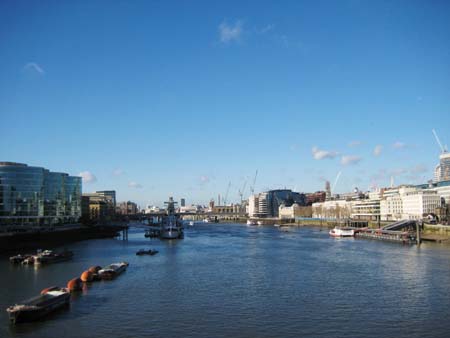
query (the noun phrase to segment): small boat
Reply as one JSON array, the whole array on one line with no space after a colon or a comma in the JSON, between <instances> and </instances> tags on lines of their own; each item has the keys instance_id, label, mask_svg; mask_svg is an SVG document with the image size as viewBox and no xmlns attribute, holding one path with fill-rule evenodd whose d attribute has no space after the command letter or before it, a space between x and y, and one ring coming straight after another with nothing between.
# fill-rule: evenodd
<instances>
[{"instance_id":1,"label":"small boat","mask_svg":"<svg viewBox=\"0 0 450 338\"><path fill-rule=\"evenodd\" d=\"M158 252L159 251L150 249L148 250L140 249L140 250L136 252L136 255L140 256L141 255L152 255L152 256L158 253Z\"/></svg>"},{"instance_id":2,"label":"small boat","mask_svg":"<svg viewBox=\"0 0 450 338\"><path fill-rule=\"evenodd\" d=\"M40 295L9 307L5 310L8 312L10 321L15 324L17 323L26 322L37 320L58 309L70 303L70 294L68 290L64 288L54 287L50 287L42 291Z\"/></svg>"},{"instance_id":3,"label":"small boat","mask_svg":"<svg viewBox=\"0 0 450 338\"><path fill-rule=\"evenodd\" d=\"M274 224L274 227L280 227L280 225L278 224Z\"/></svg>"},{"instance_id":4,"label":"small boat","mask_svg":"<svg viewBox=\"0 0 450 338\"><path fill-rule=\"evenodd\" d=\"M12 256L9 259L12 264L19 264L23 262L26 259L32 256L33 255L27 254L23 255L19 254L18 255Z\"/></svg>"},{"instance_id":5,"label":"small boat","mask_svg":"<svg viewBox=\"0 0 450 338\"><path fill-rule=\"evenodd\" d=\"M253 226L257 225L257 222L253 220L248 219L247 221L247 225Z\"/></svg>"},{"instance_id":6,"label":"small boat","mask_svg":"<svg viewBox=\"0 0 450 338\"><path fill-rule=\"evenodd\" d=\"M73 258L73 252L66 250L60 253L56 253L51 250L44 250L36 255L35 257L34 255L34 263L37 264L46 264L60 262L69 260Z\"/></svg>"},{"instance_id":7,"label":"small boat","mask_svg":"<svg viewBox=\"0 0 450 338\"><path fill-rule=\"evenodd\" d=\"M187 224L189 224L189 226L194 226L194 221L191 221Z\"/></svg>"},{"instance_id":8,"label":"small boat","mask_svg":"<svg viewBox=\"0 0 450 338\"><path fill-rule=\"evenodd\" d=\"M349 228L342 228L336 227L328 232L333 237L354 237L354 230Z\"/></svg>"},{"instance_id":9,"label":"small boat","mask_svg":"<svg viewBox=\"0 0 450 338\"><path fill-rule=\"evenodd\" d=\"M35 262L35 256L31 255L22 260L21 264L26 265L33 265Z\"/></svg>"},{"instance_id":10,"label":"small boat","mask_svg":"<svg viewBox=\"0 0 450 338\"><path fill-rule=\"evenodd\" d=\"M261 221L257 221L257 225L260 226L265 224Z\"/></svg>"},{"instance_id":11,"label":"small boat","mask_svg":"<svg viewBox=\"0 0 450 338\"><path fill-rule=\"evenodd\" d=\"M107 266L98 271L98 274L100 278L105 280L109 280L113 279L125 271L129 264L126 262L122 262L118 263L114 263Z\"/></svg>"}]
</instances>

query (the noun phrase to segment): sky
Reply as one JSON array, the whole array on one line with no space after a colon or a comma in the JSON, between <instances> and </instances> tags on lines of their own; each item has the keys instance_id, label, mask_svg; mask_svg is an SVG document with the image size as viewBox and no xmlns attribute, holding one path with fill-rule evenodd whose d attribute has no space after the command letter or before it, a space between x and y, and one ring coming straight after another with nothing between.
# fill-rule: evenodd
<instances>
[{"instance_id":1,"label":"sky","mask_svg":"<svg viewBox=\"0 0 450 338\"><path fill-rule=\"evenodd\" d=\"M443 144L450 144L450 2L446 1L211 1L44 1L0 0L0 161L14 161L83 176L83 192L116 189L118 201L131 200L141 205L160 205L170 196L191 203L206 204L212 198L224 197L231 182L226 202L239 202L238 190L246 184L244 197L248 197L257 170L255 192L276 188L286 188L304 192L323 190L325 180L329 180L337 193L351 191L355 187L365 190L389 186L393 176L395 184L421 184L432 178L441 151L431 131L435 129Z\"/></svg>"}]
</instances>

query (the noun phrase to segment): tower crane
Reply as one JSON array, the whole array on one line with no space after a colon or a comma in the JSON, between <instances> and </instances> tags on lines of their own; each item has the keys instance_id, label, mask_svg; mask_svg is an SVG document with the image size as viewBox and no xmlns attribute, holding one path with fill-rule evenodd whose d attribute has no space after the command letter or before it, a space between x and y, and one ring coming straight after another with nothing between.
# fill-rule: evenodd
<instances>
[{"instance_id":1,"label":"tower crane","mask_svg":"<svg viewBox=\"0 0 450 338\"><path fill-rule=\"evenodd\" d=\"M331 190L334 194L334 190L337 183L342 173L340 170L339 173L337 175L332 188Z\"/></svg>"},{"instance_id":2,"label":"tower crane","mask_svg":"<svg viewBox=\"0 0 450 338\"><path fill-rule=\"evenodd\" d=\"M252 195L254 194L254 190L257 176L258 172L258 170L256 170L256 171L253 182L252 186L250 188Z\"/></svg>"},{"instance_id":3,"label":"tower crane","mask_svg":"<svg viewBox=\"0 0 450 338\"><path fill-rule=\"evenodd\" d=\"M229 182L226 192L224 200L224 205L227 205L227 201L229 190L231 186L231 182Z\"/></svg>"},{"instance_id":4,"label":"tower crane","mask_svg":"<svg viewBox=\"0 0 450 338\"><path fill-rule=\"evenodd\" d=\"M238 192L240 196L240 201L242 205L243 200L243 196L247 183L247 179L246 179L242 188L243 189L239 189Z\"/></svg>"},{"instance_id":5,"label":"tower crane","mask_svg":"<svg viewBox=\"0 0 450 338\"><path fill-rule=\"evenodd\" d=\"M441 150L441 153L443 153L447 152L447 148L446 146L444 147L440 141L440 140L435 130L433 128L432 130L433 134Z\"/></svg>"}]
</instances>

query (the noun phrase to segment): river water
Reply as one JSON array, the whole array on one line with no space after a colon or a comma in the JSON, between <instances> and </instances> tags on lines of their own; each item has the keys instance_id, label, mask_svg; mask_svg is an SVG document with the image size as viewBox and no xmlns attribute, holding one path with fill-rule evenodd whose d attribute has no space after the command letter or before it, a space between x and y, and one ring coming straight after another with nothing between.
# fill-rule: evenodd
<instances>
[{"instance_id":1,"label":"river water","mask_svg":"<svg viewBox=\"0 0 450 338\"><path fill-rule=\"evenodd\" d=\"M131 229L128 241L109 239L83 241L65 246L75 253L73 261L55 264L39 268L10 265L6 256L0 257L0 337L65 337L284 337L450 337L450 246L425 244L420 247L366 240L330 238L325 230L314 228L294 228L284 231L271 226L253 227L235 224L198 224L186 229L185 240L165 241L144 238L143 229ZM45 321L14 326L9 324L4 308L39 293L41 289L53 285L62 285L92 265L104 265L118 261L127 261L131 264L126 272L113 281L95 282L78 295L73 295L70 307L51 316ZM154 256L136 256L135 252L141 248L156 248L160 253Z\"/></svg>"}]
</instances>

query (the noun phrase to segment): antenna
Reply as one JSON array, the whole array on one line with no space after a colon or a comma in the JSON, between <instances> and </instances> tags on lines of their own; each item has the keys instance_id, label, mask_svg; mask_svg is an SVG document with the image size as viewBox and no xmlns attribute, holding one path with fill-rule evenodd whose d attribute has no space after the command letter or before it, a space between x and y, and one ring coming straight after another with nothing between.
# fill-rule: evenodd
<instances>
[{"instance_id":1,"label":"antenna","mask_svg":"<svg viewBox=\"0 0 450 338\"><path fill-rule=\"evenodd\" d=\"M441 150L441 153L443 153L447 151L445 146L445 148L444 148L440 141L438 136L435 130L433 128L432 131L439 146Z\"/></svg>"},{"instance_id":2,"label":"antenna","mask_svg":"<svg viewBox=\"0 0 450 338\"><path fill-rule=\"evenodd\" d=\"M336 177L335 181L331 190L333 193L335 188L335 187L341 175L342 171L339 171L339 172Z\"/></svg>"}]
</instances>

